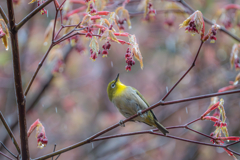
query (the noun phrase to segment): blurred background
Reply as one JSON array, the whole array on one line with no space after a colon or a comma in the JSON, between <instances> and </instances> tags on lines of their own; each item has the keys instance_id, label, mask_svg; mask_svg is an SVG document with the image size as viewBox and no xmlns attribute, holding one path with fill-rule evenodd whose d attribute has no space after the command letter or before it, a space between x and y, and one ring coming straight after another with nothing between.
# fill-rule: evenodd
<instances>
[{"instance_id":1,"label":"blurred background","mask_svg":"<svg viewBox=\"0 0 240 160\"><path fill-rule=\"evenodd\" d=\"M160 12L156 17L155 21L147 23L142 21L142 14L131 16L132 29L125 31L131 34L135 34L143 57L144 67L142 71L138 60L131 71L126 72L125 54L128 46L113 43L108 56L103 59L100 55L94 62L90 59L90 55L82 52L72 47L66 41L66 45L59 50L53 49L36 78L27 97L27 125L29 126L38 118L45 127L48 140L48 145L42 149L37 148L37 143L34 132L29 138L30 157L35 158L52 152L55 143L56 150L66 147L82 140L124 119L113 104L109 101L106 90L109 82L120 72L120 82L138 89L149 103L151 105L158 102L177 81L191 65L200 44L200 35L192 36L183 29L179 29L179 25L186 17L182 15L173 14L167 16ZM222 160L232 159L223 149L193 144L163 137L146 134L101 141L88 144L62 154L58 160L68 159L97 160L149 160L153 159L170 160L174 159L181 160L211 160L215 159ZM208 41L203 45L195 66L169 96L166 101L173 100L217 92L221 88L229 85L229 81L234 81L238 72L231 68L229 61L232 45L238 42L220 31L217 34L217 41L213 44ZM22 72L23 88L25 89L39 62L50 45L44 45L44 33L49 23L55 17L55 10L52 2L47 8L48 15L38 14L23 26L19 33L19 40ZM18 142L20 143L18 126L16 122L17 118L17 112L13 80L12 56L10 51L5 51L4 46L0 44L0 109L7 121L12 127ZM209 106L210 98L200 100L158 107L153 110L159 121L166 127L184 124L199 117ZM239 123L240 113L239 93L220 97L224 99L226 112L229 135L240 136L240 127ZM239 1L227 0L210 1L206 0L192 1L185 1L196 10L200 10L206 18L213 19L217 11L227 4L232 3L239 3ZM128 122L125 127L119 127L104 135L108 135L152 129L145 124ZM36 7L36 3L31 4L26 0L22 0L20 4L15 6L16 21L18 22ZM171 135L210 143L209 139L184 129L169 130ZM191 127L208 135L215 130L214 123L209 121L203 121L192 124ZM1 122L0 133L0 139L13 153L17 153ZM132 13L136 13L140 1L133 1L125 6ZM65 63L56 72L55 65L59 51ZM154 9L159 10L163 9L166 2L154 1ZM172 16L173 26L166 25L166 20ZM0 4L7 13L6 2L1 0ZM238 27L228 29L238 36ZM231 147L235 151L240 152L240 144ZM89 40L78 41L88 48ZM205 24L207 32L211 25ZM107 10L114 11L110 6ZM0 150L5 153L4 149ZM80 7L76 5L74 8Z\"/></svg>"}]
</instances>

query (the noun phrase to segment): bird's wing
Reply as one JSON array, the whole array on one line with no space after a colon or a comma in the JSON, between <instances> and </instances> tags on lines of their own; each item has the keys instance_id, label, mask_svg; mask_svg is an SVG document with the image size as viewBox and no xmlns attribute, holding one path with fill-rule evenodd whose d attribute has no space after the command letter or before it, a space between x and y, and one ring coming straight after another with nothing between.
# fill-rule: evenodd
<instances>
[{"instance_id":1,"label":"bird's wing","mask_svg":"<svg viewBox=\"0 0 240 160\"><path fill-rule=\"evenodd\" d=\"M137 95L143 100L148 107L150 106L143 96L142 95L138 90L132 87L131 87L135 92L136 90ZM152 110L149 110L152 114L155 120L157 120L156 116L155 115Z\"/></svg>"}]
</instances>

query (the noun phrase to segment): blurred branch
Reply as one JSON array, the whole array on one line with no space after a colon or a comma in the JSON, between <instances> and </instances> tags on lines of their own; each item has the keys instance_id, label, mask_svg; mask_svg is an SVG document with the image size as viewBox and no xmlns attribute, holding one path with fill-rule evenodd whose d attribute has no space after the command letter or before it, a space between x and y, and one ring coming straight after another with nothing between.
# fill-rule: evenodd
<instances>
[{"instance_id":1,"label":"blurred branch","mask_svg":"<svg viewBox=\"0 0 240 160\"><path fill-rule=\"evenodd\" d=\"M39 6L30 13L19 22L16 26L16 32L18 30L29 20L42 9L54 0L47 0L47 1L43 3L43 4Z\"/></svg>"},{"instance_id":2,"label":"blurred branch","mask_svg":"<svg viewBox=\"0 0 240 160\"><path fill-rule=\"evenodd\" d=\"M3 19L8 26L8 19L2 7L0 5L0 13Z\"/></svg>"},{"instance_id":3,"label":"blurred branch","mask_svg":"<svg viewBox=\"0 0 240 160\"><path fill-rule=\"evenodd\" d=\"M0 142L4 149L8 152L13 156L16 158L18 157L12 153L2 142Z\"/></svg>"},{"instance_id":4,"label":"blurred branch","mask_svg":"<svg viewBox=\"0 0 240 160\"><path fill-rule=\"evenodd\" d=\"M171 12L172 14L172 12L175 13L189 13L187 14L191 13L188 11L176 9L170 9L166 10L156 10L157 15L158 14L167 13ZM130 17L131 16L136 16L144 14L144 12L142 11L140 12L131 12L133 13L129 12Z\"/></svg>"},{"instance_id":5,"label":"blurred branch","mask_svg":"<svg viewBox=\"0 0 240 160\"><path fill-rule=\"evenodd\" d=\"M2 112L0 112L0 118L4 126L8 133L11 138L11 139L17 150L20 155L20 151L21 152L18 144L15 137L14 136L11 129L10 128L7 123L5 119L2 114ZM3 147L6 149L4 146Z\"/></svg>"},{"instance_id":6,"label":"blurred branch","mask_svg":"<svg viewBox=\"0 0 240 160\"><path fill-rule=\"evenodd\" d=\"M0 154L5 157L11 160L14 160L2 152L0 150Z\"/></svg>"}]
</instances>

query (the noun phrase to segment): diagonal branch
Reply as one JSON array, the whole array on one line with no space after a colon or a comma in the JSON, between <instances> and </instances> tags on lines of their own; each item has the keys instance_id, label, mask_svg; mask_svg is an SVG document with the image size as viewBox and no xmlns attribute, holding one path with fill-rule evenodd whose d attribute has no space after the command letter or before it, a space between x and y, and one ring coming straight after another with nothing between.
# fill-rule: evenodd
<instances>
[{"instance_id":1,"label":"diagonal branch","mask_svg":"<svg viewBox=\"0 0 240 160\"><path fill-rule=\"evenodd\" d=\"M16 158L18 157L12 153L2 142L0 142L3 148L13 156Z\"/></svg>"},{"instance_id":2,"label":"diagonal branch","mask_svg":"<svg viewBox=\"0 0 240 160\"><path fill-rule=\"evenodd\" d=\"M197 59L201 49L204 42L202 40L196 55L193 61L191 66L189 68L184 74L175 84L170 90L162 99L162 101L164 101L174 89L181 81L189 72L195 65L195 63Z\"/></svg>"},{"instance_id":3,"label":"diagonal branch","mask_svg":"<svg viewBox=\"0 0 240 160\"><path fill-rule=\"evenodd\" d=\"M2 152L0 150L0 154L8 159L13 160L13 159Z\"/></svg>"},{"instance_id":4,"label":"diagonal branch","mask_svg":"<svg viewBox=\"0 0 240 160\"><path fill-rule=\"evenodd\" d=\"M5 22L7 25L8 23L8 19L2 7L0 5L0 14Z\"/></svg>"},{"instance_id":5,"label":"diagonal branch","mask_svg":"<svg viewBox=\"0 0 240 160\"><path fill-rule=\"evenodd\" d=\"M39 6L30 13L19 22L16 26L16 32L18 30L29 20L42 9L54 0L47 0L47 1L43 3L43 4Z\"/></svg>"},{"instance_id":6,"label":"diagonal branch","mask_svg":"<svg viewBox=\"0 0 240 160\"><path fill-rule=\"evenodd\" d=\"M20 149L15 137L14 136L11 129L10 128L7 123L5 119L2 114L2 112L0 112L0 118L4 126L8 133L11 138L11 139L17 150L20 155Z\"/></svg>"},{"instance_id":7,"label":"diagonal branch","mask_svg":"<svg viewBox=\"0 0 240 160\"><path fill-rule=\"evenodd\" d=\"M68 151L86 144L89 143L98 137L107 132L116 128L121 125L118 123L116 123L116 124L105 129L88 138L83 141L77 143L62 149L46 155L39 157L33 160L35 160L46 159L51 157ZM170 101L164 102L161 101L142 111L142 113L148 112L147 111L157 107L158 106L164 105L175 104L183 102L187 102L189 101L201 99L208 98L215 96L225 95L229 94L240 93L240 89L238 90L230 91L217 93L209 94L198 96L188 98L177 100ZM123 119L123 123L125 123L138 116L138 114L136 114L124 120ZM186 126L184 125L180 126L180 127L179 126L167 127L167 129L179 128L184 128Z\"/></svg>"}]
</instances>

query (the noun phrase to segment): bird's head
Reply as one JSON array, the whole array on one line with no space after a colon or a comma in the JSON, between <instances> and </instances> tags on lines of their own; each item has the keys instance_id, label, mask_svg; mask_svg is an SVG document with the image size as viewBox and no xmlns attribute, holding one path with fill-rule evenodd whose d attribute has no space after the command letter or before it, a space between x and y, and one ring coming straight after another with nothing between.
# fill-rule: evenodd
<instances>
[{"instance_id":1,"label":"bird's head","mask_svg":"<svg viewBox=\"0 0 240 160\"><path fill-rule=\"evenodd\" d=\"M116 78L108 84L107 90L108 96L110 101L112 101L113 97L117 95L115 94L119 94L126 86L120 82L119 77L119 73Z\"/></svg>"}]
</instances>

